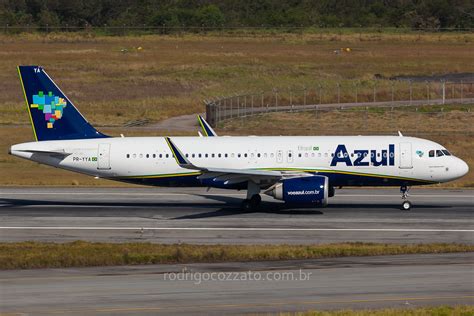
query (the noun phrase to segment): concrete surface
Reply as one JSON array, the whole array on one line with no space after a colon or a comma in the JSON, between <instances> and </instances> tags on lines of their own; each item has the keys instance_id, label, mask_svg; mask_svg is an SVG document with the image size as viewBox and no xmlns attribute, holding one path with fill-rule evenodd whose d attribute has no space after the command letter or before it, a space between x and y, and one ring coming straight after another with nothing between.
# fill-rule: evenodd
<instances>
[{"instance_id":1,"label":"concrete surface","mask_svg":"<svg viewBox=\"0 0 474 316\"><path fill-rule=\"evenodd\" d=\"M257 212L243 213L240 209L240 202L245 197L243 192L195 188L0 188L0 241L40 240L65 242L80 239L84 240L113 242L146 241L161 243L185 242L190 243L321 243L351 241L410 243L443 242L474 243L474 191L467 190L412 189L410 199L415 205L409 212L399 210L400 199L398 189L339 189L327 208L301 209L286 209L284 204L265 196L261 209Z\"/></svg>"},{"instance_id":2,"label":"concrete surface","mask_svg":"<svg viewBox=\"0 0 474 316\"><path fill-rule=\"evenodd\" d=\"M410 255L373 257L357 257L294 261L174 265L109 267L94 268L0 271L0 311L6 315L23 313L39 315L62 314L112 315L123 314L236 314L262 312L274 312L323 309L339 309L382 308L386 307L405 308L434 305L474 304L474 253L462 254Z\"/></svg>"}]
</instances>

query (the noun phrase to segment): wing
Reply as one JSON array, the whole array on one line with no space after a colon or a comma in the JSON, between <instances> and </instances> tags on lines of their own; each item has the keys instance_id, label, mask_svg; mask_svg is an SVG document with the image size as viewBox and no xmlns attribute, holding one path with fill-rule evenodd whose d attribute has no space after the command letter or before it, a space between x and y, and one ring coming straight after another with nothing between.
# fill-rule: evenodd
<instances>
[{"instance_id":1,"label":"wing","mask_svg":"<svg viewBox=\"0 0 474 316\"><path fill-rule=\"evenodd\" d=\"M201 174L198 178L202 180L207 179L214 179L217 181L222 181L227 185L252 181L257 184L265 186L269 186L285 178L306 176L310 174L306 173L300 172L290 172L274 171L250 169L217 168L209 167L203 167L192 164L172 141L168 136L166 140L175 160L180 167L188 169L197 170L201 172Z\"/></svg>"}]
</instances>

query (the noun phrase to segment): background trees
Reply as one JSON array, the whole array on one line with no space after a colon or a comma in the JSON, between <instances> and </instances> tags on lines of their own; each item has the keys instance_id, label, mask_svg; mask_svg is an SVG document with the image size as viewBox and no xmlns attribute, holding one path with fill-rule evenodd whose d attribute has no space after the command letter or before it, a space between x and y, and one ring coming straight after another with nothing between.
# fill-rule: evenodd
<instances>
[{"instance_id":1,"label":"background trees","mask_svg":"<svg viewBox=\"0 0 474 316\"><path fill-rule=\"evenodd\" d=\"M258 1L248 0L163 0L159 1L147 0L0 0L0 24L14 26L32 25L41 26L102 26L107 25L193 27L228 27L251 26L257 27L296 26L337 27L358 27L363 26L430 28L474 28L474 3L469 0L320 0L262 0Z\"/></svg>"}]
</instances>

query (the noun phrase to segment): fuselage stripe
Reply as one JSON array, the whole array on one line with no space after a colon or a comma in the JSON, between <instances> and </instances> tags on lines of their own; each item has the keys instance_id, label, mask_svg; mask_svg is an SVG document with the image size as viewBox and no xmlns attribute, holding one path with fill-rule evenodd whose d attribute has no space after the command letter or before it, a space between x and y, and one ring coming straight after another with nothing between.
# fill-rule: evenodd
<instances>
[{"instance_id":1,"label":"fuselage stripe","mask_svg":"<svg viewBox=\"0 0 474 316\"><path fill-rule=\"evenodd\" d=\"M309 169L287 168L260 168L256 170L282 171L291 171L308 172L325 173L344 174L351 175L368 177L385 178L401 180L414 181L430 183L438 183L435 181L404 177L393 176L387 175L383 175L364 173L353 172L337 170L315 169ZM189 173L178 173L166 174L144 175L129 176L121 177L117 177L124 179L138 179L161 178L173 177L186 176L197 176L203 174L200 172L191 172Z\"/></svg>"}]
</instances>

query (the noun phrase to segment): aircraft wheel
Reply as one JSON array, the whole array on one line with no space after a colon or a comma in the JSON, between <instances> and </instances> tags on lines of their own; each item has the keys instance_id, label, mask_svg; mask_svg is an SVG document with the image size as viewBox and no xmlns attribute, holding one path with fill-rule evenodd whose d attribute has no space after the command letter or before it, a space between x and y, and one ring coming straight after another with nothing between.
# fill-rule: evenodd
<instances>
[{"instance_id":1,"label":"aircraft wheel","mask_svg":"<svg viewBox=\"0 0 474 316\"><path fill-rule=\"evenodd\" d=\"M247 199L246 199L242 201L241 207L242 211L247 212L249 212L253 210L252 203L251 205L251 200Z\"/></svg>"},{"instance_id":2,"label":"aircraft wheel","mask_svg":"<svg viewBox=\"0 0 474 316\"><path fill-rule=\"evenodd\" d=\"M252 208L256 208L260 205L261 201L261 196L258 194L256 194L252 196L250 200L250 205L251 203Z\"/></svg>"},{"instance_id":3,"label":"aircraft wheel","mask_svg":"<svg viewBox=\"0 0 474 316\"><path fill-rule=\"evenodd\" d=\"M405 202L404 200L401 206L402 210L409 211L411 209L412 205L410 201L406 200Z\"/></svg>"}]
</instances>

